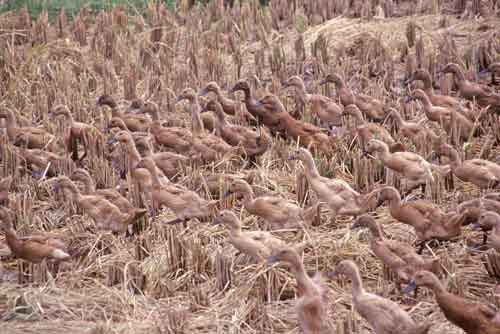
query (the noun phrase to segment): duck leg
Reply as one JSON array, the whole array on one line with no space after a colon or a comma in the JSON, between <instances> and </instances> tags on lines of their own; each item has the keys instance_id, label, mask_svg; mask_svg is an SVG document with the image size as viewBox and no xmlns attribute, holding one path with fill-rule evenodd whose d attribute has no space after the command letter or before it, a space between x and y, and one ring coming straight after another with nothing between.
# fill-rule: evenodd
<instances>
[{"instance_id":1,"label":"duck leg","mask_svg":"<svg viewBox=\"0 0 500 334\"><path fill-rule=\"evenodd\" d=\"M487 243L488 235L485 230L483 233L483 240L482 245L486 245Z\"/></svg>"}]
</instances>

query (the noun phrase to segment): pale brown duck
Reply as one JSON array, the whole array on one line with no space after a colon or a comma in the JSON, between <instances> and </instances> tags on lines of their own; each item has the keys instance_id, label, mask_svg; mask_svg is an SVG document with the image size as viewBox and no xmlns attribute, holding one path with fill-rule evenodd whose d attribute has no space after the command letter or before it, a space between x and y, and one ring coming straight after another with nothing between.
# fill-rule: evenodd
<instances>
[{"instance_id":1,"label":"pale brown duck","mask_svg":"<svg viewBox=\"0 0 500 334\"><path fill-rule=\"evenodd\" d=\"M112 96L106 94L99 97L97 101L97 106L107 106L111 109L112 117L117 117L122 119L126 125L129 130L133 132L138 131L143 132L147 132L151 124L151 119L144 115L132 113L125 113L119 110L118 106L115 100Z\"/></svg>"},{"instance_id":2,"label":"pale brown duck","mask_svg":"<svg viewBox=\"0 0 500 334\"><path fill-rule=\"evenodd\" d=\"M311 94L307 93L304 81L298 76L293 76L284 83L283 88L294 87L297 94L298 98L303 105L311 104L311 113L315 116L324 124L328 127L334 126L341 127L342 125L342 107L329 98L320 94Z\"/></svg>"},{"instance_id":3,"label":"pale brown duck","mask_svg":"<svg viewBox=\"0 0 500 334\"><path fill-rule=\"evenodd\" d=\"M380 101L374 98L364 94L360 94L354 95L345 83L344 79L339 74L329 74L320 84L334 83L336 87L338 95L343 106L347 106L354 103L361 111L365 115L368 120L376 122L384 122L386 115L384 104Z\"/></svg>"}]
</instances>

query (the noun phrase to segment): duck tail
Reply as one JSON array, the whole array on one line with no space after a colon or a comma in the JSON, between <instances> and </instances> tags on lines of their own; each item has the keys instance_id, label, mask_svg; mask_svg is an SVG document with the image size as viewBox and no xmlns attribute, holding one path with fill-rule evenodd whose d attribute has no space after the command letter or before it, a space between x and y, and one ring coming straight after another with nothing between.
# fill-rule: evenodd
<instances>
[{"instance_id":1,"label":"duck tail","mask_svg":"<svg viewBox=\"0 0 500 334\"><path fill-rule=\"evenodd\" d=\"M60 260L65 260L70 258L70 255L63 251L63 250L56 248L51 252L51 256L55 259Z\"/></svg>"}]
</instances>

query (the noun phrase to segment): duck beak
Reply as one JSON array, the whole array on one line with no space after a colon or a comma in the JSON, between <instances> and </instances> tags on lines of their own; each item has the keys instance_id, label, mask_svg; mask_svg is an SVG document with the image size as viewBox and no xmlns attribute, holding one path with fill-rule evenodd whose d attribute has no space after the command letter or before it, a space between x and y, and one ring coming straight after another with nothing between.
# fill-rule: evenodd
<instances>
[{"instance_id":1,"label":"duck beak","mask_svg":"<svg viewBox=\"0 0 500 334\"><path fill-rule=\"evenodd\" d=\"M414 77L412 76L411 76L404 81L404 86L408 86L410 84L414 81Z\"/></svg>"},{"instance_id":2,"label":"duck beak","mask_svg":"<svg viewBox=\"0 0 500 334\"><path fill-rule=\"evenodd\" d=\"M321 80L323 81L320 81L319 85L321 85L321 86L326 84L329 82L325 79Z\"/></svg>"},{"instance_id":3,"label":"duck beak","mask_svg":"<svg viewBox=\"0 0 500 334\"><path fill-rule=\"evenodd\" d=\"M291 154L290 156L289 154L288 160L290 161L297 160L298 158L295 154Z\"/></svg>"},{"instance_id":4,"label":"duck beak","mask_svg":"<svg viewBox=\"0 0 500 334\"><path fill-rule=\"evenodd\" d=\"M222 199L225 199L231 196L232 194L232 192L228 190L229 191L227 191L223 194Z\"/></svg>"},{"instance_id":5,"label":"duck beak","mask_svg":"<svg viewBox=\"0 0 500 334\"><path fill-rule=\"evenodd\" d=\"M117 143L117 139L115 138L111 138L113 139L108 140L107 145L112 145L116 143Z\"/></svg>"},{"instance_id":6,"label":"duck beak","mask_svg":"<svg viewBox=\"0 0 500 334\"><path fill-rule=\"evenodd\" d=\"M476 223L472 225L472 229L475 230L482 230L482 227L480 223Z\"/></svg>"},{"instance_id":7,"label":"duck beak","mask_svg":"<svg viewBox=\"0 0 500 334\"><path fill-rule=\"evenodd\" d=\"M362 155L363 158L366 158L364 157L368 158L370 156L370 152L366 151L368 150L363 150Z\"/></svg>"},{"instance_id":8,"label":"duck beak","mask_svg":"<svg viewBox=\"0 0 500 334\"><path fill-rule=\"evenodd\" d=\"M209 111L207 107L205 106L204 108L203 106L200 112L201 113L205 113Z\"/></svg>"},{"instance_id":9,"label":"duck beak","mask_svg":"<svg viewBox=\"0 0 500 334\"><path fill-rule=\"evenodd\" d=\"M255 105L255 107L260 107L264 106L264 103L261 101L257 101Z\"/></svg>"},{"instance_id":10,"label":"duck beak","mask_svg":"<svg viewBox=\"0 0 500 334\"><path fill-rule=\"evenodd\" d=\"M417 285L415 281L416 280L412 280L402 291L403 294L408 294L416 290L417 286Z\"/></svg>"},{"instance_id":11,"label":"duck beak","mask_svg":"<svg viewBox=\"0 0 500 334\"><path fill-rule=\"evenodd\" d=\"M221 225L222 223L222 221L217 217L212 221L212 225Z\"/></svg>"},{"instance_id":12,"label":"duck beak","mask_svg":"<svg viewBox=\"0 0 500 334\"><path fill-rule=\"evenodd\" d=\"M355 221L351 227L350 229L353 230L359 229L361 227L359 223L356 221Z\"/></svg>"},{"instance_id":13,"label":"duck beak","mask_svg":"<svg viewBox=\"0 0 500 334\"><path fill-rule=\"evenodd\" d=\"M178 96L176 99L176 103L182 102L181 101L185 98L183 96Z\"/></svg>"},{"instance_id":14,"label":"duck beak","mask_svg":"<svg viewBox=\"0 0 500 334\"><path fill-rule=\"evenodd\" d=\"M414 100L414 97L412 96L406 96L404 99L404 103L407 104Z\"/></svg>"}]
</instances>

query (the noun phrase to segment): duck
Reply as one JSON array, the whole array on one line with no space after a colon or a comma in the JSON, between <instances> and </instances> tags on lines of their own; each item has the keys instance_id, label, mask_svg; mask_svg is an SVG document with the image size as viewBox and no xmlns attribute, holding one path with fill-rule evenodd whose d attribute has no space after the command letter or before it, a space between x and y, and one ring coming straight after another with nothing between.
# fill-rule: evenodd
<instances>
[{"instance_id":1,"label":"duck","mask_svg":"<svg viewBox=\"0 0 500 334\"><path fill-rule=\"evenodd\" d=\"M351 104L355 104L370 121L377 122L382 122L385 120L386 116L384 105L382 102L374 98L364 94L360 94L354 95L345 83L344 79L336 73L327 75L325 79L319 84L323 85L327 83L331 83L335 84L338 95L343 106L345 107Z\"/></svg>"},{"instance_id":2,"label":"duck","mask_svg":"<svg viewBox=\"0 0 500 334\"><path fill-rule=\"evenodd\" d=\"M486 85L471 82L467 80L462 69L458 64L454 63L449 63L442 69L441 73L451 73L453 74L461 96L466 99L471 101L475 101L482 107L490 107L495 110L500 108L500 94L496 93L493 88Z\"/></svg>"},{"instance_id":3,"label":"duck","mask_svg":"<svg viewBox=\"0 0 500 334\"><path fill-rule=\"evenodd\" d=\"M259 105L258 100L254 98L253 92L247 80L242 79L235 83L235 84L229 92L233 94L238 91L243 91L244 95L244 103L247 111L257 120L259 124L263 124L267 126L267 127L271 127L272 123L272 118L267 115L264 105Z\"/></svg>"},{"instance_id":4,"label":"duck","mask_svg":"<svg viewBox=\"0 0 500 334\"><path fill-rule=\"evenodd\" d=\"M422 103L424 112L428 119L438 123L450 134L454 129L454 123L456 125L459 137L466 142L475 130L474 123L462 114L456 111L451 109L432 105L428 96L422 89L415 90L411 99L419 100Z\"/></svg>"},{"instance_id":5,"label":"duck","mask_svg":"<svg viewBox=\"0 0 500 334\"><path fill-rule=\"evenodd\" d=\"M147 132L151 125L151 119L147 116L142 114L128 113L124 113L118 110L118 106L114 98L110 95L104 94L99 97L97 101L97 106L107 106L111 109L112 117L117 117L122 119L126 125L129 130L133 132L137 131L142 132Z\"/></svg>"},{"instance_id":6,"label":"duck","mask_svg":"<svg viewBox=\"0 0 500 334\"><path fill-rule=\"evenodd\" d=\"M59 176L47 181L55 185L56 190L60 189L64 191L65 194L69 194L78 207L79 207L90 217L94 220L98 228L102 230L110 231L114 233L124 233L128 231L128 227L145 214L142 210L138 210L132 214L123 212L115 205L106 199L101 195L83 195L74 183L66 176Z\"/></svg>"},{"instance_id":7,"label":"duck","mask_svg":"<svg viewBox=\"0 0 500 334\"><path fill-rule=\"evenodd\" d=\"M300 227L306 224L310 225L317 216L320 203L314 205L307 209L303 209L287 200L283 198L275 196L263 196L255 197L252 187L244 179L235 179L230 184L226 193L227 195L234 194L243 196L242 201L243 206L249 213L260 217L270 224L272 229L275 230Z\"/></svg>"},{"instance_id":8,"label":"duck","mask_svg":"<svg viewBox=\"0 0 500 334\"><path fill-rule=\"evenodd\" d=\"M401 143L397 143L387 129L377 124L365 121L361 112L357 106L353 104L345 106L343 113L352 117L355 119L356 129L358 137L360 140L360 145L363 149L367 142L372 139L377 139L381 140L387 144L391 153L400 151L404 151L404 147Z\"/></svg>"},{"instance_id":9,"label":"duck","mask_svg":"<svg viewBox=\"0 0 500 334\"><path fill-rule=\"evenodd\" d=\"M386 239L382 227L372 216L365 214L357 218L351 226L351 230L362 228L368 228L372 234L371 243L371 248L376 257L380 259L382 263L396 273L398 277L397 281L398 287L400 291L400 283L409 283L411 279L418 270L428 270L440 275L440 262L438 258L428 260L423 258L415 252L414 247L406 243L393 240Z\"/></svg>"},{"instance_id":10,"label":"duck","mask_svg":"<svg viewBox=\"0 0 500 334\"><path fill-rule=\"evenodd\" d=\"M438 305L448 321L459 327L467 334L500 334L500 315L497 309L492 306L471 301L451 293L447 291L445 286L440 281L433 273L426 271L418 271L415 276L404 292L409 293L418 286L425 287L433 291Z\"/></svg>"},{"instance_id":11,"label":"duck","mask_svg":"<svg viewBox=\"0 0 500 334\"><path fill-rule=\"evenodd\" d=\"M229 144L233 146L237 146L241 145L248 157L253 160L257 157L265 153L270 147L272 143L272 139L266 130L259 126L259 131L254 131L247 127L230 124L226 119L225 114L222 109L222 105L218 101L211 100L206 105L202 111L213 111L217 118L216 134L221 137Z\"/></svg>"},{"instance_id":12,"label":"duck","mask_svg":"<svg viewBox=\"0 0 500 334\"><path fill-rule=\"evenodd\" d=\"M275 95L271 94L267 94L260 99L261 100L256 101L254 106L259 112L260 117L259 122L264 125L270 130L273 135L282 134L286 130L284 127L285 123L281 118L287 118L293 119L292 115L289 115L279 98Z\"/></svg>"},{"instance_id":13,"label":"duck","mask_svg":"<svg viewBox=\"0 0 500 334\"><path fill-rule=\"evenodd\" d=\"M135 144L137 149L142 152L143 156L152 158L155 162L156 166L164 173L167 178L171 180L181 174L182 170L182 166L188 165L190 161L189 157L179 154L171 152L159 152L153 153L153 150L151 142L151 137L147 136L135 139Z\"/></svg>"},{"instance_id":14,"label":"duck","mask_svg":"<svg viewBox=\"0 0 500 334\"><path fill-rule=\"evenodd\" d=\"M480 216L477 223L473 227L477 229L482 229L485 233L485 238L482 240L484 245L489 239L489 245L497 251L500 251L500 214L494 211L484 211ZM491 230L489 237L487 236L486 231L488 231Z\"/></svg>"},{"instance_id":15,"label":"duck","mask_svg":"<svg viewBox=\"0 0 500 334\"><path fill-rule=\"evenodd\" d=\"M57 152L58 142L56 137L45 130L37 127L19 127L13 111L9 109L3 108L0 112L0 118L4 118L6 121L6 131L9 141L14 142L19 135L23 135L26 141L26 147L29 149L46 149L53 152Z\"/></svg>"},{"instance_id":16,"label":"duck","mask_svg":"<svg viewBox=\"0 0 500 334\"><path fill-rule=\"evenodd\" d=\"M64 140L67 152L72 154L72 160L81 162L87 155L90 148L93 150L102 151L104 140L100 131L95 127L89 124L78 122L74 120L70 110L66 105L57 105L50 113L51 117L57 117L62 116L65 120L65 131ZM84 151L83 155L79 157L77 144L78 140L82 144Z\"/></svg>"},{"instance_id":17,"label":"duck","mask_svg":"<svg viewBox=\"0 0 500 334\"><path fill-rule=\"evenodd\" d=\"M387 334L395 333L422 334L428 333L431 326L429 322L418 323L413 320L408 313L401 308L398 304L390 300L369 292L365 291L360 273L356 264L350 260L342 260L336 267L334 272L328 274L329 278L333 279L341 276L350 279L352 283L352 295L354 308L370 325L373 329L374 333Z\"/></svg>"},{"instance_id":18,"label":"duck","mask_svg":"<svg viewBox=\"0 0 500 334\"><path fill-rule=\"evenodd\" d=\"M152 178L152 189L151 193L153 205L153 210L157 210L162 206L172 210L177 218L167 223L169 224L182 223L186 225L188 220L195 219L203 219L210 216L218 203L217 200L208 201L199 196L196 192L170 182L166 184L161 184L158 169L153 159L145 156L137 165L136 168L143 168L148 170Z\"/></svg>"},{"instance_id":19,"label":"duck","mask_svg":"<svg viewBox=\"0 0 500 334\"><path fill-rule=\"evenodd\" d=\"M294 87L300 101L304 105L311 104L311 113L319 119L324 124L329 128L332 127L342 127L342 114L343 112L342 107L329 98L320 94L311 94L307 93L303 79L298 76L293 76L283 83L283 88Z\"/></svg>"},{"instance_id":20,"label":"duck","mask_svg":"<svg viewBox=\"0 0 500 334\"><path fill-rule=\"evenodd\" d=\"M469 223L477 223L482 213L488 211L492 211L496 212L500 215L500 202L487 198L487 196L483 196L482 198L477 198L460 203L456 208L456 212L461 214L467 211L469 218Z\"/></svg>"},{"instance_id":21,"label":"duck","mask_svg":"<svg viewBox=\"0 0 500 334\"><path fill-rule=\"evenodd\" d=\"M12 186L13 178L12 176L7 176L7 177L0 179L0 206L8 206L9 204L9 194L11 186Z\"/></svg>"},{"instance_id":22,"label":"duck","mask_svg":"<svg viewBox=\"0 0 500 334\"><path fill-rule=\"evenodd\" d=\"M209 82L199 93L200 96L205 96L211 92L214 93L217 98L217 101L220 103L225 114L235 116L239 119L245 122L245 124L253 124L256 122L256 118L252 114L247 111L240 109L238 102L230 99L226 97L222 94L222 90L216 82Z\"/></svg>"},{"instance_id":23,"label":"duck","mask_svg":"<svg viewBox=\"0 0 500 334\"><path fill-rule=\"evenodd\" d=\"M376 190L378 194L377 199L379 205L388 202L389 212L392 217L401 223L412 226L418 239L422 242L421 247L418 253L422 252L426 241L433 240L449 240L460 236L462 231L462 225L469 223L472 215L468 209L460 213L452 211L446 213L433 203L426 200L420 200L403 202L400 193L393 187L385 186Z\"/></svg>"},{"instance_id":24,"label":"duck","mask_svg":"<svg viewBox=\"0 0 500 334\"><path fill-rule=\"evenodd\" d=\"M192 148L194 139L192 133L189 129L182 127L165 127L160 119L160 114L157 105L149 101L144 108L143 112L150 115L153 120L150 127L150 133L154 138L156 143L161 146L166 150L180 154L188 154Z\"/></svg>"},{"instance_id":25,"label":"duck","mask_svg":"<svg viewBox=\"0 0 500 334\"><path fill-rule=\"evenodd\" d=\"M213 221L213 224L217 225L221 224L227 227L229 231L229 236L228 241L239 251L246 254L259 261L266 260L269 256L282 250L286 245L282 240L265 231L242 231L242 223L233 211L227 210L221 210Z\"/></svg>"},{"instance_id":26,"label":"duck","mask_svg":"<svg viewBox=\"0 0 500 334\"><path fill-rule=\"evenodd\" d=\"M271 112L276 122L272 128L275 132L280 132L286 136L284 137L298 141L301 146L310 148L326 154L332 153L337 142L336 137L331 137L327 134L328 130L317 127L309 123L298 121L289 114L278 97L274 95L269 94L259 100L258 105L264 105L270 114Z\"/></svg>"},{"instance_id":27,"label":"duck","mask_svg":"<svg viewBox=\"0 0 500 334\"><path fill-rule=\"evenodd\" d=\"M192 118L192 127L191 131L193 135L192 140L193 138L191 149L195 151L201 158L203 162L207 163L217 161L222 157L231 154L238 152L239 148L234 148L223 140L223 139L213 134L207 133L204 128L203 122L201 120L201 107L196 92L191 88L185 88L177 98L177 103L188 99Z\"/></svg>"},{"instance_id":28,"label":"duck","mask_svg":"<svg viewBox=\"0 0 500 334\"><path fill-rule=\"evenodd\" d=\"M304 165L306 178L310 186L316 194L320 201L327 204L333 216L339 215L356 216L374 209L374 201L373 194L361 195L356 191L346 182L340 179L331 179L321 176L318 171L311 152L304 148L300 148L293 151L289 156L289 160L300 160Z\"/></svg>"},{"instance_id":29,"label":"duck","mask_svg":"<svg viewBox=\"0 0 500 334\"><path fill-rule=\"evenodd\" d=\"M409 139L416 147L418 151L422 151L426 146L427 142L428 132L426 128L423 124L424 119L417 122L405 121L402 117L399 111L393 108L389 108L388 117L392 119L396 124L398 128L402 135ZM394 153L394 149L391 150L389 146L391 153Z\"/></svg>"},{"instance_id":30,"label":"duck","mask_svg":"<svg viewBox=\"0 0 500 334\"><path fill-rule=\"evenodd\" d=\"M500 165L490 161L481 159L474 159L462 161L457 150L448 144L444 143L440 147L438 154L446 156L449 160L452 172L458 178L463 181L472 183L482 189L495 188L500 188Z\"/></svg>"},{"instance_id":31,"label":"duck","mask_svg":"<svg viewBox=\"0 0 500 334\"><path fill-rule=\"evenodd\" d=\"M419 80L423 82L423 89L430 101L433 106L441 107L458 111L464 114L470 121L474 122L478 116L470 110L471 109L466 108L461 104L460 100L454 97L446 95L435 94L432 85L432 81L431 76L428 70L424 69L417 69L409 81Z\"/></svg>"},{"instance_id":32,"label":"duck","mask_svg":"<svg viewBox=\"0 0 500 334\"><path fill-rule=\"evenodd\" d=\"M131 204L129 200L124 197L115 189L110 188L108 189L100 189L96 190L95 183L92 177L88 171L82 168L77 168L79 169L74 170L71 176L71 180L82 182L84 186L84 195L90 195L101 196L113 204L123 213L125 213L135 217L136 219L140 219L144 215L146 214L147 210L135 207Z\"/></svg>"},{"instance_id":33,"label":"duck","mask_svg":"<svg viewBox=\"0 0 500 334\"><path fill-rule=\"evenodd\" d=\"M51 177L56 175L62 171L72 171L75 167L75 163L68 157L40 149L30 149L26 148L29 139L22 133L16 137L13 144L15 145L14 153L21 159L21 165L29 168L32 172L33 176L38 177L48 176Z\"/></svg>"},{"instance_id":34,"label":"duck","mask_svg":"<svg viewBox=\"0 0 500 334\"><path fill-rule=\"evenodd\" d=\"M295 277L297 284L297 292L298 298L295 305L299 321L299 326L304 334L326 334L332 332L327 323L327 313L326 309L327 299L327 288L321 273L317 273L314 277L310 278L304 267L304 265L297 251L292 248L286 248L267 258L267 263L270 265L280 262L286 263L289 267L291 272Z\"/></svg>"},{"instance_id":35,"label":"duck","mask_svg":"<svg viewBox=\"0 0 500 334\"><path fill-rule=\"evenodd\" d=\"M434 182L434 177L431 170L437 170L440 174L444 176L448 174L450 170L450 166L440 166L429 163L424 158L417 154L412 152L399 152L391 153L387 144L382 141L376 139L372 139L367 143L366 150L367 153L374 153L377 159L378 159L382 162L384 166L394 171L410 181L415 182L416 186L421 185L424 194L427 182Z\"/></svg>"},{"instance_id":36,"label":"duck","mask_svg":"<svg viewBox=\"0 0 500 334\"><path fill-rule=\"evenodd\" d=\"M31 236L19 238L13 227L12 216L12 212L8 209L4 207L0 207L0 228L5 234L7 244L11 252L17 257L31 263L38 264L45 260L59 262L68 260L72 257L67 252L67 248L63 241L53 236Z\"/></svg>"}]
</instances>

